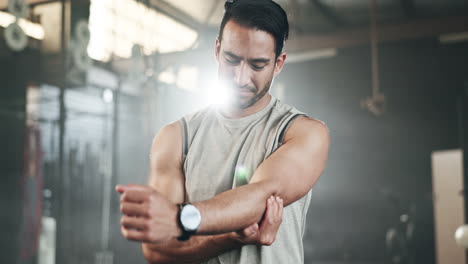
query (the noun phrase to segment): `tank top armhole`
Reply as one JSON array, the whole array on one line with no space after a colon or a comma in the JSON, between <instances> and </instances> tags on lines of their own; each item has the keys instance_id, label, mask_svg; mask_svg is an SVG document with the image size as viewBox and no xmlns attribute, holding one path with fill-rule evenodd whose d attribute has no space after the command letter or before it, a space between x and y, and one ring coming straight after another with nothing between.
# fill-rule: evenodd
<instances>
[{"instance_id":1,"label":"tank top armhole","mask_svg":"<svg viewBox=\"0 0 468 264\"><path fill-rule=\"evenodd\" d=\"M188 136L187 123L185 119L185 118L180 119L180 120L182 132L181 134L182 136L181 141L182 139L182 164L184 164L188 151Z\"/></svg>"},{"instance_id":2,"label":"tank top armhole","mask_svg":"<svg viewBox=\"0 0 468 264\"><path fill-rule=\"evenodd\" d=\"M266 157L268 157L280 147L281 147L284 136L287 130L292 123L292 121L296 118L300 116L307 116L303 113L289 113L281 122L279 128L276 133L276 135L274 139L271 143L269 147L269 151Z\"/></svg>"},{"instance_id":3,"label":"tank top armhole","mask_svg":"<svg viewBox=\"0 0 468 264\"><path fill-rule=\"evenodd\" d=\"M187 122L184 117L180 119L181 129L182 153L182 157L181 164L183 173L185 179L185 164L186 158L188 151L188 133ZM187 188L188 187L184 186L185 191L184 196L184 203L188 203L188 197Z\"/></svg>"},{"instance_id":4,"label":"tank top armhole","mask_svg":"<svg viewBox=\"0 0 468 264\"><path fill-rule=\"evenodd\" d=\"M300 113L295 113L297 114L292 114L285 123L285 124L281 130L276 143L279 148L283 143L284 137L287 131L291 125L294 120L298 117L307 115Z\"/></svg>"}]
</instances>

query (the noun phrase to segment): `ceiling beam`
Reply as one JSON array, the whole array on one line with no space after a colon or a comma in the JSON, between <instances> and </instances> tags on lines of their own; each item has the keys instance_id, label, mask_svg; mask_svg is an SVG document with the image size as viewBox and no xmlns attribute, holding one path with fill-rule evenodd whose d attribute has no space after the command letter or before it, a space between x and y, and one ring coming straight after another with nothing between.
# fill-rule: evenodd
<instances>
[{"instance_id":1,"label":"ceiling beam","mask_svg":"<svg viewBox=\"0 0 468 264\"><path fill-rule=\"evenodd\" d=\"M60 2L60 0L28 0L27 2L29 6L29 7L33 8L33 7L37 6L54 2ZM6 12L8 7L8 0L0 0L0 10Z\"/></svg>"},{"instance_id":2,"label":"ceiling beam","mask_svg":"<svg viewBox=\"0 0 468 264\"><path fill-rule=\"evenodd\" d=\"M149 0L149 6L154 9L183 24L197 31L197 32L201 32L204 28L208 27L206 25L201 23L197 20L188 14L175 7L164 0Z\"/></svg>"},{"instance_id":3,"label":"ceiling beam","mask_svg":"<svg viewBox=\"0 0 468 264\"><path fill-rule=\"evenodd\" d=\"M187 26L197 31L205 28L206 26L198 21L188 14L182 11L170 4L165 0L139 0L139 1L156 10ZM53 2L58 2L61 0L28 0L28 4L32 7L38 5L45 4ZM0 0L0 10L5 11L7 10L8 0ZM80 0L73 0L78 1Z\"/></svg>"},{"instance_id":4,"label":"ceiling beam","mask_svg":"<svg viewBox=\"0 0 468 264\"><path fill-rule=\"evenodd\" d=\"M314 5L316 9L318 9L320 13L326 17L333 25L338 27L342 27L347 24L346 23L333 9L328 6L324 4L319 0L311 0L312 4Z\"/></svg>"},{"instance_id":5,"label":"ceiling beam","mask_svg":"<svg viewBox=\"0 0 468 264\"><path fill-rule=\"evenodd\" d=\"M450 17L437 19L412 21L404 23L381 25L378 26L378 43L409 40L430 37L436 37L442 34L468 31L468 16L461 16L459 17ZM321 35L314 35L292 36L286 45L286 51L290 53L297 53L317 50L346 48L367 45L370 43L370 35L369 28L364 28L352 29ZM155 60L155 65L159 66L157 71L166 67L183 64L196 65L206 62L206 58L214 58L214 47L203 46L203 47L187 51L167 53L154 55L149 57ZM127 72L132 62L128 59L117 60L112 62L113 69L122 72Z\"/></svg>"},{"instance_id":6,"label":"ceiling beam","mask_svg":"<svg viewBox=\"0 0 468 264\"><path fill-rule=\"evenodd\" d=\"M415 39L429 37L435 37L441 34L468 31L468 16L457 16L455 17L450 17L435 19L415 20L403 23L383 24L378 25L378 43L387 42L398 41ZM364 28L352 29L335 32L329 34L294 36L287 42L286 47L287 51L291 52L309 50L331 48L343 48L369 44L370 40L370 29L366 27Z\"/></svg>"}]
</instances>

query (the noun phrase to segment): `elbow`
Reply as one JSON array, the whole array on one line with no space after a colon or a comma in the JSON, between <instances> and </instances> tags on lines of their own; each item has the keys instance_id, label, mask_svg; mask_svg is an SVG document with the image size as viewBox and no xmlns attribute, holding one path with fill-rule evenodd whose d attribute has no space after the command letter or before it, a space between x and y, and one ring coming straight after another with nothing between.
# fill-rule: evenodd
<instances>
[{"instance_id":1,"label":"elbow","mask_svg":"<svg viewBox=\"0 0 468 264\"><path fill-rule=\"evenodd\" d=\"M281 193L282 187L280 182L272 179L267 179L269 180L263 179L252 179L250 183L248 184L250 185L258 191L261 191L263 197L266 199L273 195L280 195Z\"/></svg>"},{"instance_id":2,"label":"elbow","mask_svg":"<svg viewBox=\"0 0 468 264\"><path fill-rule=\"evenodd\" d=\"M285 207L290 204L299 199L300 197L293 196L290 194L288 194L289 189L290 189L288 184L278 180L269 180L262 183L264 183L263 187L264 193L263 199L264 198L266 202L267 200L270 196L277 196L281 198L284 202L283 206Z\"/></svg>"},{"instance_id":3,"label":"elbow","mask_svg":"<svg viewBox=\"0 0 468 264\"><path fill-rule=\"evenodd\" d=\"M271 180L270 180L266 182L265 187L265 196L267 200L270 196L279 196L282 198L284 198L283 187L279 181Z\"/></svg>"}]
</instances>

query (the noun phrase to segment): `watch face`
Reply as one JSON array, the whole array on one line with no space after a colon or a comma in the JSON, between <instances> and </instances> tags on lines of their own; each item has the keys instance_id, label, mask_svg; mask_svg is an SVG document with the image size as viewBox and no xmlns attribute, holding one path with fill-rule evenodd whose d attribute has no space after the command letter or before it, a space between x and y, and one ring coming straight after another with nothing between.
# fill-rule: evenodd
<instances>
[{"instance_id":1,"label":"watch face","mask_svg":"<svg viewBox=\"0 0 468 264\"><path fill-rule=\"evenodd\" d=\"M198 228L200 224L201 220L201 216L199 211L195 206L188 204L183 207L181 213L181 219L180 219L183 226L186 231L196 231Z\"/></svg>"}]
</instances>

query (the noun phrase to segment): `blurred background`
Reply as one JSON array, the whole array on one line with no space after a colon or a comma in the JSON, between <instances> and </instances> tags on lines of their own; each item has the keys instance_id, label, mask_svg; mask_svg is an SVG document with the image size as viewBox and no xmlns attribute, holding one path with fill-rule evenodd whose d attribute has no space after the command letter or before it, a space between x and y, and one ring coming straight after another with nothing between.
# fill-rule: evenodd
<instances>
[{"instance_id":1,"label":"blurred background","mask_svg":"<svg viewBox=\"0 0 468 264\"><path fill-rule=\"evenodd\" d=\"M214 44L223 12L224 0L0 0L0 192L0 263L77 263L116 264L144 262L139 245L121 238L119 225L118 196L113 190L116 183L147 183L148 157L152 138L162 126L217 100ZM314 190L304 238L305 263L324 264L373 263L466 264L465 250L454 243L455 228L465 223L468 157L461 155L468 147L468 0L276 0L288 12L292 34L286 45L288 56L284 70L274 81L270 92L277 98L325 122L331 130L331 149L327 168Z\"/></svg>"}]
</instances>

